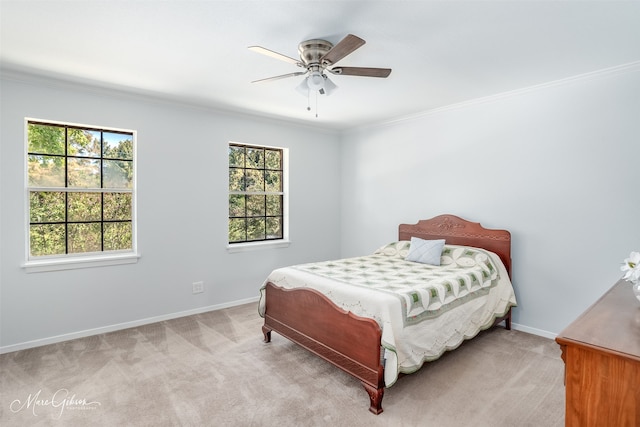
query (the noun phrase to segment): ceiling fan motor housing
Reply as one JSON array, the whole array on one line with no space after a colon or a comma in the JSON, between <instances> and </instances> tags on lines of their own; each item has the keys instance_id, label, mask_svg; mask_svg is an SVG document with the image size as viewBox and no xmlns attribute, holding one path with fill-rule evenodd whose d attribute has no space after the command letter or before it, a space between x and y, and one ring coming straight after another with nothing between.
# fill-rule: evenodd
<instances>
[{"instance_id":1,"label":"ceiling fan motor housing","mask_svg":"<svg viewBox=\"0 0 640 427\"><path fill-rule=\"evenodd\" d=\"M298 47L300 58L305 66L315 65L324 66L329 64L321 64L320 59L333 48L333 44L325 40L319 39L313 39L307 41L301 42Z\"/></svg>"}]
</instances>

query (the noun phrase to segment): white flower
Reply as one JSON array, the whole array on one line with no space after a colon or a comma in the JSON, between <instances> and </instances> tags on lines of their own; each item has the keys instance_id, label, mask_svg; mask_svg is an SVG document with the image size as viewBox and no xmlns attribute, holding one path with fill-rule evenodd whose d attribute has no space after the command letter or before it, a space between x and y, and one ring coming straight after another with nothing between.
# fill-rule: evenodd
<instances>
[{"instance_id":1,"label":"white flower","mask_svg":"<svg viewBox=\"0 0 640 427\"><path fill-rule=\"evenodd\" d=\"M620 269L625 273L623 278L633 283L637 283L640 282L640 252L631 252L629 258L625 259L623 265Z\"/></svg>"}]
</instances>

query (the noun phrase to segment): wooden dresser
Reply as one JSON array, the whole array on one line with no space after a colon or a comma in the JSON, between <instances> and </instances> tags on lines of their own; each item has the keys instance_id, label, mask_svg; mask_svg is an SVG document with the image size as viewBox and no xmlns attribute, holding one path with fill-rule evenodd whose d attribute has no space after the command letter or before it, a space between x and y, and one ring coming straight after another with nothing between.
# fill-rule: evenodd
<instances>
[{"instance_id":1,"label":"wooden dresser","mask_svg":"<svg viewBox=\"0 0 640 427\"><path fill-rule=\"evenodd\" d=\"M565 380L566 394L565 425L585 427L592 426L627 426L636 427L640 426L640 302L634 297L630 282L620 280L594 304L557 336L556 340L562 350L562 358L565 363Z\"/></svg>"}]
</instances>

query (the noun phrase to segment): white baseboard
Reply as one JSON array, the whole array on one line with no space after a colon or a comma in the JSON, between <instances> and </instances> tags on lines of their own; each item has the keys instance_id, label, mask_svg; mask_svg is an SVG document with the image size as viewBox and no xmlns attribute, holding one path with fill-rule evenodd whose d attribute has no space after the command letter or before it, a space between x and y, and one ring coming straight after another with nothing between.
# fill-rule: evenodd
<instances>
[{"instance_id":1,"label":"white baseboard","mask_svg":"<svg viewBox=\"0 0 640 427\"><path fill-rule=\"evenodd\" d=\"M515 323L512 323L512 329L540 336L551 339L555 339L557 335L557 334L551 332L538 329Z\"/></svg>"},{"instance_id":2,"label":"white baseboard","mask_svg":"<svg viewBox=\"0 0 640 427\"><path fill-rule=\"evenodd\" d=\"M16 344L0 347L0 354L8 353L17 351L71 340L130 328L158 322L222 309L259 301L259 296L220 304L158 316L117 324L91 329L34 340Z\"/></svg>"},{"instance_id":3,"label":"white baseboard","mask_svg":"<svg viewBox=\"0 0 640 427\"><path fill-rule=\"evenodd\" d=\"M0 347L0 354L8 353L17 351L71 340L130 328L158 322L222 309L255 302L259 301L259 296L250 298L189 310L122 323L55 336L6 346ZM512 323L512 328L516 330L540 336L554 340L557 334L515 323Z\"/></svg>"}]
</instances>

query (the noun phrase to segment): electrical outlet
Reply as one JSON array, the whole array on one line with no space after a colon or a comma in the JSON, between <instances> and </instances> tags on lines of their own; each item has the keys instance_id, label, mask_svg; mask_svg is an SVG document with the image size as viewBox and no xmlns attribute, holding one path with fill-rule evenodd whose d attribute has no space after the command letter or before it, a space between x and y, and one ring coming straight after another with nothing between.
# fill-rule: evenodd
<instances>
[{"instance_id":1,"label":"electrical outlet","mask_svg":"<svg viewBox=\"0 0 640 427\"><path fill-rule=\"evenodd\" d=\"M192 285L192 292L193 294L202 293L204 292L204 282L200 281L196 282L193 282Z\"/></svg>"}]
</instances>

